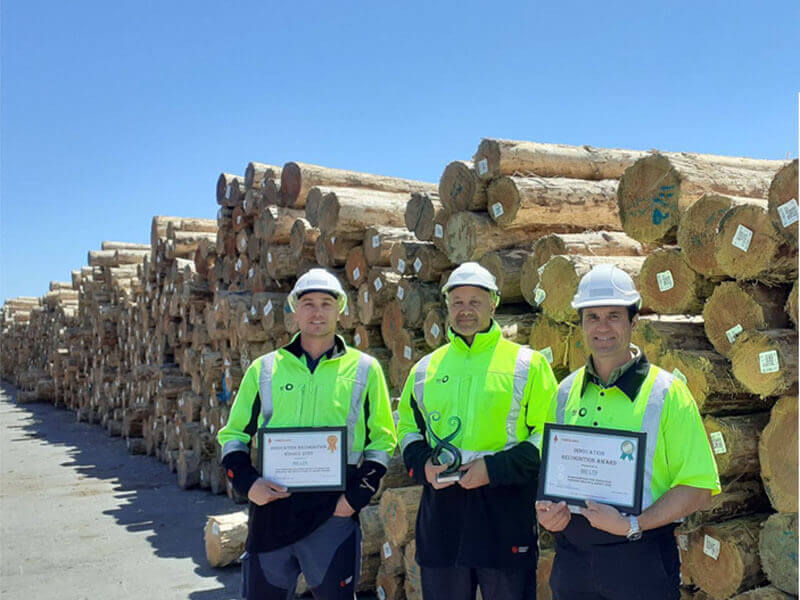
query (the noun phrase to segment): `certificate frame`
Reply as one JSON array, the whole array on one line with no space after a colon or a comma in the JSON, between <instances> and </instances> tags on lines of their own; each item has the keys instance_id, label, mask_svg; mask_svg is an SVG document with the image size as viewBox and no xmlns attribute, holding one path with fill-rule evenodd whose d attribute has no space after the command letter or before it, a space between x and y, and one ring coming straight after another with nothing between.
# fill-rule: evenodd
<instances>
[{"instance_id":1,"label":"certificate frame","mask_svg":"<svg viewBox=\"0 0 800 600\"><path fill-rule=\"evenodd\" d=\"M551 433L578 433L591 436L615 437L624 440L637 439L636 452L632 454L635 464L635 471L633 495L634 502L629 505L600 500L596 501L612 506L623 513L637 515L642 512L642 499L646 446L646 433L627 430L548 423L544 424L541 454L541 465L539 474L537 499L555 502L565 501L570 506L585 506L585 499L577 496L546 494L548 476L552 476L549 470L553 465L551 461L552 455L550 445Z\"/></svg>"},{"instance_id":2,"label":"certificate frame","mask_svg":"<svg viewBox=\"0 0 800 600\"><path fill-rule=\"evenodd\" d=\"M300 492L345 491L346 487L347 447L347 428L343 426L336 427L272 427L260 428L257 432L258 445L257 462L257 469L264 477L286 486L289 493ZM322 441L333 433L339 434L341 442L334 451L337 455L334 460L338 468L338 477L335 483L325 484L311 483L294 483L284 484L277 478L268 474L270 467L265 464L269 462L274 463L270 458L270 438L277 436L291 439L295 433L298 438L304 438L315 442L318 435ZM267 470L265 475L265 465Z\"/></svg>"}]
</instances>

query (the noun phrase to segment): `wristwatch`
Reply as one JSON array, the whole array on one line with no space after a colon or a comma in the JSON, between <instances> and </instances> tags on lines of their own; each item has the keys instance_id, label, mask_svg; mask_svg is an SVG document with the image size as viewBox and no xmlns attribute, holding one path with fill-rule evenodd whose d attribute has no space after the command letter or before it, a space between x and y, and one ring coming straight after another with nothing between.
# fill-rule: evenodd
<instances>
[{"instance_id":1,"label":"wristwatch","mask_svg":"<svg viewBox=\"0 0 800 600\"><path fill-rule=\"evenodd\" d=\"M630 528L626 534L626 538L630 541L636 541L642 538L642 532L639 525L638 520L635 516L631 515L629 517L630 524Z\"/></svg>"}]
</instances>

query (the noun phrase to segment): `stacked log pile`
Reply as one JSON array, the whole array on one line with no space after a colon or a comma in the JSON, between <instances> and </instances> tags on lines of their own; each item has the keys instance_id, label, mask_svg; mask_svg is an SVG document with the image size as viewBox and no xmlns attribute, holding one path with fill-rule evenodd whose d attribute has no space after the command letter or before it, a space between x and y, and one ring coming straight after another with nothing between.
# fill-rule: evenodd
<instances>
[{"instance_id":1,"label":"stacked log pile","mask_svg":"<svg viewBox=\"0 0 800 600\"><path fill-rule=\"evenodd\" d=\"M130 451L151 454L170 465L182 488L201 487L235 496L221 474L216 436L249 363L260 355L286 343L296 330L285 299L296 278L316 264L336 273L351 299L339 327L347 342L379 358L395 397L416 360L446 341L447 315L439 289L453 267L464 260L477 260L495 274L502 294L496 317L505 336L544 353L559 378L586 363L586 352L571 301L581 276L598 263L614 263L632 275L642 293L645 307L634 339L651 361L685 379L701 410L724 484L710 508L689 518L679 531L686 596L725 598L769 582L782 592L797 593L787 582L787 539L796 539L797 487L797 163L582 147L484 139L472 160L447 164L438 185L291 162L282 167L251 162L242 176L223 173L216 182L217 220L154 216L149 245L104 242L67 284L53 282L45 297L8 300L0 314L3 335L2 374L20 386L20 401L49 400L77 411L78 419L102 424L111 435L123 435ZM360 589L376 589L382 598L421 598L413 529L419 494L396 455L372 506L364 512L366 570ZM206 529L210 560L222 566L240 554L242 519L222 518ZM552 560L544 535L539 574L540 597L550 594L546 580Z\"/></svg>"}]
</instances>

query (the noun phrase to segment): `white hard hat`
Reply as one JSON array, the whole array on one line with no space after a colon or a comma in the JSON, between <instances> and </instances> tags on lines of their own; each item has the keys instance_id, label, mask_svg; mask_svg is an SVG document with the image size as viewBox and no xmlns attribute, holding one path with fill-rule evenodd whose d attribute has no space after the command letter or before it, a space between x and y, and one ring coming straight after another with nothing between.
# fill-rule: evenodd
<instances>
[{"instance_id":1,"label":"white hard hat","mask_svg":"<svg viewBox=\"0 0 800 600\"><path fill-rule=\"evenodd\" d=\"M623 270L611 264L602 264L595 267L580 280L577 291L570 305L575 309L602 306L630 306L635 305L637 309L641 307L641 297L635 286L631 277Z\"/></svg>"},{"instance_id":2,"label":"white hard hat","mask_svg":"<svg viewBox=\"0 0 800 600\"><path fill-rule=\"evenodd\" d=\"M442 293L447 297L449 291L455 287L464 286L473 286L483 288L490 292L496 305L499 303L500 291L497 286L495 277L491 272L476 262L466 262L457 267L450 275L447 281L442 288Z\"/></svg>"},{"instance_id":3,"label":"white hard hat","mask_svg":"<svg viewBox=\"0 0 800 600\"><path fill-rule=\"evenodd\" d=\"M339 312L343 312L347 304L347 296L340 282L336 277L326 270L321 268L313 268L298 278L293 288L288 297L287 302L292 311L295 312L298 298L306 293L313 292L326 292L334 295L338 302Z\"/></svg>"}]
</instances>

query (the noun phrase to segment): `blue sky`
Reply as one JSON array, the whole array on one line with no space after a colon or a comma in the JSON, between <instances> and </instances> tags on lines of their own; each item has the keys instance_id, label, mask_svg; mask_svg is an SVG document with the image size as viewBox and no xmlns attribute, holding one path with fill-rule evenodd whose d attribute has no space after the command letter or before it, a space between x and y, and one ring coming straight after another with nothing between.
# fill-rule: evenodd
<instances>
[{"instance_id":1,"label":"blue sky","mask_svg":"<svg viewBox=\"0 0 800 600\"><path fill-rule=\"evenodd\" d=\"M2 1L0 48L2 64L0 298L44 294L50 280L69 280L71 270L86 264L86 254L105 240L148 242L152 215L215 216L215 180L221 171L243 173L248 160L279 164L294 160L435 182L449 160L470 158L483 136L640 149L679 150L769 158L797 157L799 66L796 47L800 2L782 2L464 2L389 3L385 2L109 1Z\"/></svg>"}]
</instances>

